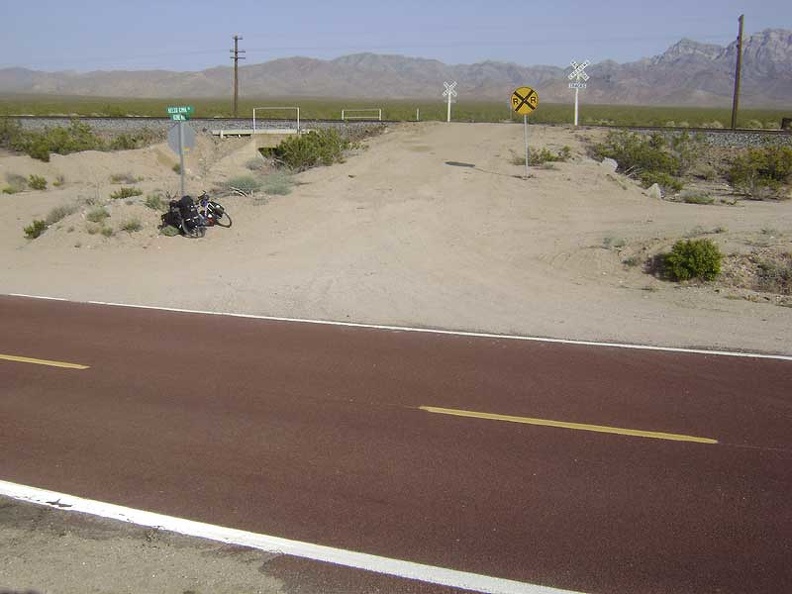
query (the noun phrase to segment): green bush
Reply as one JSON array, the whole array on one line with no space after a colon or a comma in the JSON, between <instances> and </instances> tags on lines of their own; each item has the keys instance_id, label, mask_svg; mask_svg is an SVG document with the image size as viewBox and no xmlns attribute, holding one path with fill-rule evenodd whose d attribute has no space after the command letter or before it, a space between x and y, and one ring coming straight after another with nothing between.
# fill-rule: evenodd
<instances>
[{"instance_id":1,"label":"green bush","mask_svg":"<svg viewBox=\"0 0 792 594\"><path fill-rule=\"evenodd\" d=\"M672 190L680 190L682 185L680 177L686 174L694 164L701 145L701 139L684 132L670 136L658 133L647 135L622 131L610 131L603 142L593 145L590 150L593 157L599 159L610 158L618 162L618 172L637 177L645 188L655 183Z\"/></svg>"},{"instance_id":2,"label":"green bush","mask_svg":"<svg viewBox=\"0 0 792 594\"><path fill-rule=\"evenodd\" d=\"M105 142L93 132L89 125L75 120L66 128L60 127L48 128L42 131L28 131L23 129L18 121L5 119L0 125L0 146L9 149L27 154L33 158L48 162L51 153L64 154L87 150L105 150Z\"/></svg>"},{"instance_id":3,"label":"green bush","mask_svg":"<svg viewBox=\"0 0 792 594\"><path fill-rule=\"evenodd\" d=\"M34 239L40 236L47 228L47 223L43 220L35 220L28 226L24 227L24 232L27 238Z\"/></svg>"},{"instance_id":4,"label":"green bush","mask_svg":"<svg viewBox=\"0 0 792 594\"><path fill-rule=\"evenodd\" d=\"M694 239L692 240L680 240L675 243L670 253L664 255L663 262L665 271L672 280L684 281L692 279L713 280L720 274L721 268L722 255L716 244L708 239Z\"/></svg>"},{"instance_id":5,"label":"green bush","mask_svg":"<svg viewBox=\"0 0 792 594\"><path fill-rule=\"evenodd\" d=\"M772 196L778 197L780 191L783 187L792 183L792 147L773 146L763 148L749 149L732 160L727 171L727 178L734 188L752 197Z\"/></svg>"},{"instance_id":6,"label":"green bush","mask_svg":"<svg viewBox=\"0 0 792 594\"><path fill-rule=\"evenodd\" d=\"M45 178L37 175L31 174L28 180L28 184L31 189L38 190L46 190L47 186L47 182Z\"/></svg>"},{"instance_id":7,"label":"green bush","mask_svg":"<svg viewBox=\"0 0 792 594\"><path fill-rule=\"evenodd\" d=\"M264 156L273 158L278 162L297 172L321 165L330 165L343 160L343 153L349 146L349 141L342 137L336 130L324 129L290 137L284 140L276 147L260 150Z\"/></svg>"},{"instance_id":8,"label":"green bush","mask_svg":"<svg viewBox=\"0 0 792 594\"><path fill-rule=\"evenodd\" d=\"M122 187L118 190L110 194L110 198L115 200L129 198L142 195L143 191L138 188L134 187Z\"/></svg>"}]
</instances>

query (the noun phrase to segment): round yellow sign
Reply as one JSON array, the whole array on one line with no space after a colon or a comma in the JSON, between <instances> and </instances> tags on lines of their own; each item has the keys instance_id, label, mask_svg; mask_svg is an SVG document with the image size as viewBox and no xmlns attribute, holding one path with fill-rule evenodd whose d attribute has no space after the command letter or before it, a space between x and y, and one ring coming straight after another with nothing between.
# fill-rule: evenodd
<instances>
[{"instance_id":1,"label":"round yellow sign","mask_svg":"<svg viewBox=\"0 0 792 594\"><path fill-rule=\"evenodd\" d=\"M518 114L525 115L532 113L537 108L539 101L538 93L530 87L519 87L512 93L511 100L512 109Z\"/></svg>"}]
</instances>

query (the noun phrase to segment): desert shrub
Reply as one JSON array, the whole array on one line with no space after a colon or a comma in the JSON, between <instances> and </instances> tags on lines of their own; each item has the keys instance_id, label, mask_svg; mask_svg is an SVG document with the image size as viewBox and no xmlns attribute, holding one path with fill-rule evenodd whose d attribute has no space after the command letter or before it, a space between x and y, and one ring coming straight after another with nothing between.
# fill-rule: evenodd
<instances>
[{"instance_id":1,"label":"desert shrub","mask_svg":"<svg viewBox=\"0 0 792 594\"><path fill-rule=\"evenodd\" d=\"M47 182L45 178L37 175L31 174L28 179L28 185L31 189L38 190L45 190L47 187Z\"/></svg>"},{"instance_id":2,"label":"desert shrub","mask_svg":"<svg viewBox=\"0 0 792 594\"><path fill-rule=\"evenodd\" d=\"M263 181L263 188L265 193L271 195L288 195L291 191L295 183L290 172L283 170L278 170L266 176Z\"/></svg>"},{"instance_id":3,"label":"desert shrub","mask_svg":"<svg viewBox=\"0 0 792 594\"><path fill-rule=\"evenodd\" d=\"M336 130L328 129L323 129L285 139L277 147L266 149L261 149L262 154L266 157L274 158L277 162L295 171L302 171L320 165L330 165L343 160L343 153L349 146L349 141L342 137Z\"/></svg>"},{"instance_id":4,"label":"desert shrub","mask_svg":"<svg viewBox=\"0 0 792 594\"><path fill-rule=\"evenodd\" d=\"M144 201L144 205L149 208L153 210L165 212L168 208L168 205L160 194L149 194Z\"/></svg>"},{"instance_id":5,"label":"desert shrub","mask_svg":"<svg viewBox=\"0 0 792 594\"><path fill-rule=\"evenodd\" d=\"M40 236L47 228L47 223L43 220L35 220L29 225L24 228L24 232L27 238L34 239Z\"/></svg>"},{"instance_id":6,"label":"desert shrub","mask_svg":"<svg viewBox=\"0 0 792 594\"><path fill-rule=\"evenodd\" d=\"M27 186L27 179L20 175L12 173L6 174L6 179L8 186L2 191L7 194L14 194L23 191Z\"/></svg>"},{"instance_id":7,"label":"desert shrub","mask_svg":"<svg viewBox=\"0 0 792 594\"><path fill-rule=\"evenodd\" d=\"M114 136L108 141L107 148L110 150L130 150L144 147L158 141L161 135L154 131L147 128L130 133L121 133ZM122 115L117 117L124 117Z\"/></svg>"},{"instance_id":8,"label":"desert shrub","mask_svg":"<svg viewBox=\"0 0 792 594\"><path fill-rule=\"evenodd\" d=\"M118 190L110 194L110 198L116 200L129 198L142 195L143 191L138 188L134 187L122 187Z\"/></svg>"},{"instance_id":9,"label":"desert shrub","mask_svg":"<svg viewBox=\"0 0 792 594\"><path fill-rule=\"evenodd\" d=\"M179 163L173 164L172 171L177 174L181 174L181 164Z\"/></svg>"},{"instance_id":10,"label":"desert shrub","mask_svg":"<svg viewBox=\"0 0 792 594\"><path fill-rule=\"evenodd\" d=\"M770 147L749 149L731 160L727 173L727 178L734 188L752 197L761 197L765 196L778 197L783 187L792 183L792 147L784 146L774 146Z\"/></svg>"},{"instance_id":11,"label":"desert shrub","mask_svg":"<svg viewBox=\"0 0 792 594\"><path fill-rule=\"evenodd\" d=\"M103 140L93 132L89 125L75 120L66 128L62 127L48 128L42 131L28 131L23 129L19 123L11 120L5 120L0 126L0 146L19 152L27 154L33 158L48 162L51 153L64 154L87 150L102 150L105 146Z\"/></svg>"},{"instance_id":12,"label":"desert shrub","mask_svg":"<svg viewBox=\"0 0 792 594\"><path fill-rule=\"evenodd\" d=\"M112 150L128 150L138 148L137 142L132 135L126 133L122 133L112 139L109 144L109 148Z\"/></svg>"},{"instance_id":13,"label":"desert shrub","mask_svg":"<svg viewBox=\"0 0 792 594\"><path fill-rule=\"evenodd\" d=\"M65 183L65 176L61 174L60 174L55 178L57 179L53 182L53 186L57 187L61 187L66 184Z\"/></svg>"},{"instance_id":14,"label":"desert shrub","mask_svg":"<svg viewBox=\"0 0 792 594\"><path fill-rule=\"evenodd\" d=\"M792 253L782 253L773 258L763 259L758 262L757 282L759 290L776 293L784 295L792 295Z\"/></svg>"},{"instance_id":15,"label":"desert shrub","mask_svg":"<svg viewBox=\"0 0 792 594\"><path fill-rule=\"evenodd\" d=\"M606 249L615 249L617 250L622 248L626 245L626 241L624 239L611 236L606 236L603 240L603 247Z\"/></svg>"},{"instance_id":16,"label":"desert shrub","mask_svg":"<svg viewBox=\"0 0 792 594\"><path fill-rule=\"evenodd\" d=\"M45 219L45 223L49 226L54 224L74 213L78 208L74 205L65 205L56 207L50 210Z\"/></svg>"},{"instance_id":17,"label":"desert shrub","mask_svg":"<svg viewBox=\"0 0 792 594\"><path fill-rule=\"evenodd\" d=\"M598 159L609 158L614 159L618 164L618 171L638 178L644 187L648 187L655 183L673 190L681 189L681 182L678 178L684 175L694 164L701 145L701 139L684 132L670 136L658 133L647 135L623 131L610 131L602 143L593 144L589 149L593 157Z\"/></svg>"},{"instance_id":18,"label":"desert shrub","mask_svg":"<svg viewBox=\"0 0 792 594\"><path fill-rule=\"evenodd\" d=\"M120 230L125 231L129 233L140 231L142 228L142 224L140 220L135 218L123 222L120 226Z\"/></svg>"},{"instance_id":19,"label":"desert shrub","mask_svg":"<svg viewBox=\"0 0 792 594\"><path fill-rule=\"evenodd\" d=\"M12 148L18 141L23 132L20 121L8 118L3 118L0 121L0 147L5 148Z\"/></svg>"},{"instance_id":20,"label":"desert shrub","mask_svg":"<svg viewBox=\"0 0 792 594\"><path fill-rule=\"evenodd\" d=\"M126 173L120 173L111 175L110 178L111 183L118 184L133 184L140 180L130 173L128 172Z\"/></svg>"},{"instance_id":21,"label":"desert shrub","mask_svg":"<svg viewBox=\"0 0 792 594\"><path fill-rule=\"evenodd\" d=\"M86 215L86 220L93 223L101 223L106 219L110 217L110 213L103 207L97 207L90 210Z\"/></svg>"},{"instance_id":22,"label":"desert shrub","mask_svg":"<svg viewBox=\"0 0 792 594\"><path fill-rule=\"evenodd\" d=\"M566 146L554 152L545 147L538 149L530 148L528 156L528 164L533 166L542 165L547 163L566 162L571 156L571 147ZM519 156L514 153L510 162L514 165L525 165L525 155Z\"/></svg>"},{"instance_id":23,"label":"desert shrub","mask_svg":"<svg viewBox=\"0 0 792 594\"><path fill-rule=\"evenodd\" d=\"M688 191L680 193L679 200L687 204L712 205L716 199L707 193Z\"/></svg>"},{"instance_id":24,"label":"desert shrub","mask_svg":"<svg viewBox=\"0 0 792 594\"><path fill-rule=\"evenodd\" d=\"M256 192L262 188L263 184L262 180L256 177L248 175L233 177L225 182L222 189L225 191L229 191L248 195Z\"/></svg>"},{"instance_id":25,"label":"desert shrub","mask_svg":"<svg viewBox=\"0 0 792 594\"><path fill-rule=\"evenodd\" d=\"M653 172L643 172L640 176L643 186L648 188L649 187L656 183L662 188L673 191L680 191L684 185L681 180L665 172Z\"/></svg>"},{"instance_id":26,"label":"desert shrub","mask_svg":"<svg viewBox=\"0 0 792 594\"><path fill-rule=\"evenodd\" d=\"M664 255L663 259L664 269L667 275L674 280L684 281L692 279L711 280L717 277L721 269L722 255L716 244L708 239L690 239L677 241L674 245L670 253Z\"/></svg>"},{"instance_id":27,"label":"desert shrub","mask_svg":"<svg viewBox=\"0 0 792 594\"><path fill-rule=\"evenodd\" d=\"M265 160L260 157L256 157L258 158L253 158L247 161L245 165L248 170L255 171L259 171L265 168L266 164Z\"/></svg>"},{"instance_id":28,"label":"desert shrub","mask_svg":"<svg viewBox=\"0 0 792 594\"><path fill-rule=\"evenodd\" d=\"M114 231L111 227L107 226L103 226L100 230L100 233L105 237L111 237L114 235Z\"/></svg>"},{"instance_id":29,"label":"desert shrub","mask_svg":"<svg viewBox=\"0 0 792 594\"><path fill-rule=\"evenodd\" d=\"M160 233L165 236L169 237L173 237L179 235L181 231L173 226L167 225L160 228Z\"/></svg>"}]
</instances>

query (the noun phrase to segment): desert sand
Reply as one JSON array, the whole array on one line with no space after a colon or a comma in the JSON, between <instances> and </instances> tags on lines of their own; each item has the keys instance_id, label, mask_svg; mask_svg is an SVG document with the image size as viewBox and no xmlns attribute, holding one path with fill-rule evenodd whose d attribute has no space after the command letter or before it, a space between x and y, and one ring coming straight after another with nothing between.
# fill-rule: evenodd
<instances>
[{"instance_id":1,"label":"desert sand","mask_svg":"<svg viewBox=\"0 0 792 594\"><path fill-rule=\"evenodd\" d=\"M773 297L717 284L677 284L655 278L639 264L691 234L711 237L725 253L747 253L765 240L789 247L792 243L792 201L739 201L733 206L683 204L652 197L635 182L586 157L585 141L599 131L529 125L528 140L533 148L572 148L573 159L545 168L513 164L514 156L524 155L523 124L414 123L394 125L349 154L344 163L299 173L290 195L217 196L235 220L231 229L211 228L203 239L164 236L158 232L159 213L143 206L145 196L154 192L177 194L180 177L171 169L178 159L165 144L132 151L54 155L48 164L24 156L0 155L0 188L8 174L45 176L49 189L1 195L0 242L0 292L256 315L570 339L792 355L792 308L778 305ZM234 176L251 173L246 167L258 154L250 139L214 139L206 136L187 158L187 192L196 195ZM26 238L22 228L59 206L80 206L34 241ZM90 234L86 213L97 204L106 205L114 235ZM128 175L145 194L129 200L110 200L109 195L120 187L110 177ZM136 216L144 225L139 232L120 231L123 222Z\"/></svg>"}]
</instances>

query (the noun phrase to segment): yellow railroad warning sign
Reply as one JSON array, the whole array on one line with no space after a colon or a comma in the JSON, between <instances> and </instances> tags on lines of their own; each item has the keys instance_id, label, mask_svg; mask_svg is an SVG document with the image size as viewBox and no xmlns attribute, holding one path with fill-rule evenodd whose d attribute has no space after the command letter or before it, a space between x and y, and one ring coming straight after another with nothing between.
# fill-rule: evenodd
<instances>
[{"instance_id":1,"label":"yellow railroad warning sign","mask_svg":"<svg viewBox=\"0 0 792 594\"><path fill-rule=\"evenodd\" d=\"M519 114L523 115L527 115L533 112L537 107L539 102L539 98L536 91L530 87L518 87L513 93L511 97L511 104L514 111Z\"/></svg>"}]
</instances>

